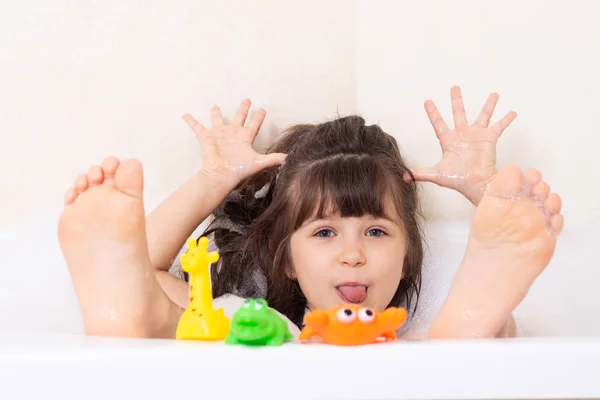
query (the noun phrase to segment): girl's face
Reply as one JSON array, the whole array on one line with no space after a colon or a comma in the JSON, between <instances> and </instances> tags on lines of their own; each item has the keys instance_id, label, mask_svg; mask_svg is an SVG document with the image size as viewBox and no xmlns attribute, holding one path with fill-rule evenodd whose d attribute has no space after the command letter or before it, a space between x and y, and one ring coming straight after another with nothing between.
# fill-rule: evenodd
<instances>
[{"instance_id":1,"label":"girl's face","mask_svg":"<svg viewBox=\"0 0 600 400\"><path fill-rule=\"evenodd\" d=\"M402 271L406 249L406 240L402 223L393 211L393 207L390 201L386 206L386 215L395 216L390 219L366 215L359 217L342 217L326 213L323 219L309 219L291 236L291 253L293 268L289 274L292 279L297 279L311 309L325 309L348 303L355 303L382 311L388 306L396 291L402 276Z\"/></svg>"}]
</instances>

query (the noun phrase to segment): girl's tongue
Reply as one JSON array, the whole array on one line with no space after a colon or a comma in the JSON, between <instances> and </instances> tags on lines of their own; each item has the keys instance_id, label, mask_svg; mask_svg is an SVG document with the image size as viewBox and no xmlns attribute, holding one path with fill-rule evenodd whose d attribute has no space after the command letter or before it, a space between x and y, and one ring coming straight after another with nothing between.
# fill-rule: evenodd
<instances>
[{"instance_id":1,"label":"girl's tongue","mask_svg":"<svg viewBox=\"0 0 600 400\"><path fill-rule=\"evenodd\" d=\"M337 291L339 296L345 301L349 303L360 303L364 301L367 295L367 287L360 285L355 286L353 285L342 285L337 287Z\"/></svg>"}]
</instances>

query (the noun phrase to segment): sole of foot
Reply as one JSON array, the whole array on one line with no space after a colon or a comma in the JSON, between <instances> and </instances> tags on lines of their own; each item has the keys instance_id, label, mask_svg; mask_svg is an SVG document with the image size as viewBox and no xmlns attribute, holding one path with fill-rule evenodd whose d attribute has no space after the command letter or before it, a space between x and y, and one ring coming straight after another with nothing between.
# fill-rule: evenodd
<instances>
[{"instance_id":1,"label":"sole of foot","mask_svg":"<svg viewBox=\"0 0 600 400\"><path fill-rule=\"evenodd\" d=\"M439 314L445 313L448 317L442 318L442 322L434 327L434 336L492 337L504 326L514 310L521 302L538 276L545 270L554 253L558 237L563 228L564 218L560 213L562 204L560 196L550 192L550 186L542 180L540 172L532 169L524 173L518 167L510 166L499 171L489 185L473 216L465 257L456 275L447 300Z\"/></svg>"},{"instance_id":2,"label":"sole of foot","mask_svg":"<svg viewBox=\"0 0 600 400\"><path fill-rule=\"evenodd\" d=\"M65 195L65 207L58 223L58 234L61 248L69 269L81 309L85 331L90 335L140 337L163 336L169 337L175 334L164 327L173 311L172 306L157 282L149 259L145 227L145 213L143 201L143 172L141 164L136 160L126 160L122 162L115 158L108 158L99 166L92 166L87 173L79 176Z\"/></svg>"}]
</instances>

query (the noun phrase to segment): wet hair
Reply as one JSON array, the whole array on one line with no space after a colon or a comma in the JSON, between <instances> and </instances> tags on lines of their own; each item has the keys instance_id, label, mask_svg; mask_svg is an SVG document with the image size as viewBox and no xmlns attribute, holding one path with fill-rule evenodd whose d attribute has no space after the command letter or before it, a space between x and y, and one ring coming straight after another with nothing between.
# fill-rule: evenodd
<instances>
[{"instance_id":1,"label":"wet hair","mask_svg":"<svg viewBox=\"0 0 600 400\"><path fill-rule=\"evenodd\" d=\"M241 182L213 213L213 219L203 235L212 239L220 254L220 260L211 270L213 297L229 293L244 297L263 297L275 309L285 315L298 326L302 325L307 302L296 280L290 279L289 272L293 270L290 245L291 235L316 213L319 217L330 207L342 217L385 216L385 199L391 199L405 230L406 243L403 276L389 306L416 305L421 285L421 267L423 259L423 247L420 212L415 181L406 182L403 177L406 172L413 178L400 153L396 140L376 125L365 125L365 120L359 116L347 116L319 124L299 124L287 129L267 151L288 154L284 165L263 170Z\"/></svg>"}]
</instances>

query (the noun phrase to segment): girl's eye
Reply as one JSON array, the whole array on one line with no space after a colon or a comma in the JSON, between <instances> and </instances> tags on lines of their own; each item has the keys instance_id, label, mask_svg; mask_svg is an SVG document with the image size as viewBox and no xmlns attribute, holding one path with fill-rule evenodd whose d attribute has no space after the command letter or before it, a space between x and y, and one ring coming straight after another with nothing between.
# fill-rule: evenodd
<instances>
[{"instance_id":1,"label":"girl's eye","mask_svg":"<svg viewBox=\"0 0 600 400\"><path fill-rule=\"evenodd\" d=\"M316 232L314 236L320 237L324 238L333 236L333 232L329 229L322 229L317 232Z\"/></svg>"},{"instance_id":2,"label":"girl's eye","mask_svg":"<svg viewBox=\"0 0 600 400\"><path fill-rule=\"evenodd\" d=\"M368 231L368 233L369 236L377 236L375 237L385 236L386 234L383 230L376 228L374 228Z\"/></svg>"}]
</instances>

